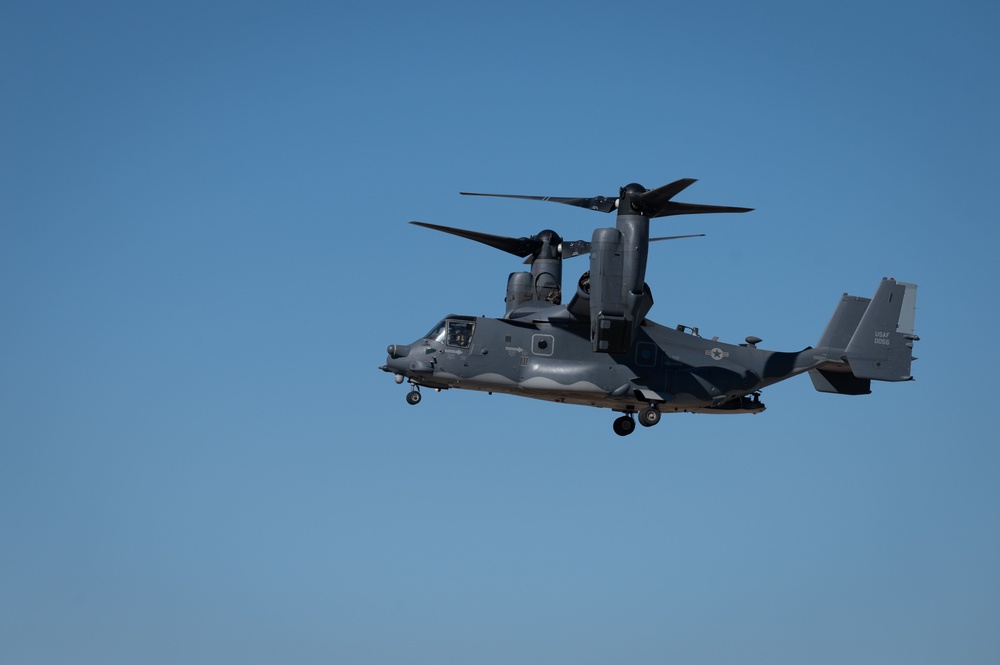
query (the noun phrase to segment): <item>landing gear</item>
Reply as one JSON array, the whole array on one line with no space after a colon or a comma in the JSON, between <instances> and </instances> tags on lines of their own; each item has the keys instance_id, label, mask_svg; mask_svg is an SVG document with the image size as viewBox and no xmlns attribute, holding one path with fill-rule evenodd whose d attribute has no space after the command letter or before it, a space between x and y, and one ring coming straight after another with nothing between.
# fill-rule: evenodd
<instances>
[{"instance_id":1,"label":"landing gear","mask_svg":"<svg viewBox=\"0 0 1000 665\"><path fill-rule=\"evenodd\" d=\"M620 436L626 436L632 433L636 427L635 422L630 415L623 415L615 420L613 423L613 429L616 434Z\"/></svg>"},{"instance_id":2,"label":"landing gear","mask_svg":"<svg viewBox=\"0 0 1000 665\"><path fill-rule=\"evenodd\" d=\"M645 427L649 427L655 425L660 421L661 415L660 411L654 406L650 405L639 412L638 417L639 423Z\"/></svg>"},{"instance_id":3,"label":"landing gear","mask_svg":"<svg viewBox=\"0 0 1000 665\"><path fill-rule=\"evenodd\" d=\"M413 405L418 404L421 400L421 395L418 389L414 386L412 390L406 395L406 400L408 404Z\"/></svg>"}]
</instances>

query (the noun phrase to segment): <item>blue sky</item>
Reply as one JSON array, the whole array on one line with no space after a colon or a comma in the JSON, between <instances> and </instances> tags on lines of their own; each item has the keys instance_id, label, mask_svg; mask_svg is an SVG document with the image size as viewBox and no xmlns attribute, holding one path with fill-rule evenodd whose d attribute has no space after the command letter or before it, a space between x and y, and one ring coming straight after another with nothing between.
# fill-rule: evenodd
<instances>
[{"instance_id":1,"label":"blue sky","mask_svg":"<svg viewBox=\"0 0 1000 665\"><path fill-rule=\"evenodd\" d=\"M632 3L508 3L485 9L462 3L45 3L6 3L0 10L0 332L0 653L17 663L443 663L803 663L995 663L1000 653L1000 485L993 399L997 220L1000 10L989 3ZM699 178L684 200L756 208L749 215L657 219L656 235L706 232L708 237L654 246L647 278L657 301L650 318L732 342L757 334L768 348L797 350L815 342L842 292L870 296L883 275L919 284L915 383L879 385L863 399L818 394L804 377L765 390L766 413L750 417L674 416L623 441L611 432L611 412L472 393L430 393L414 408L380 366L388 343L410 343L447 312L500 315L512 256L406 224L413 219L519 237L548 227L582 240L610 218L558 205L457 196L461 190L593 197L634 181L653 187L684 177ZM567 263L567 280L587 267Z\"/></svg>"}]
</instances>

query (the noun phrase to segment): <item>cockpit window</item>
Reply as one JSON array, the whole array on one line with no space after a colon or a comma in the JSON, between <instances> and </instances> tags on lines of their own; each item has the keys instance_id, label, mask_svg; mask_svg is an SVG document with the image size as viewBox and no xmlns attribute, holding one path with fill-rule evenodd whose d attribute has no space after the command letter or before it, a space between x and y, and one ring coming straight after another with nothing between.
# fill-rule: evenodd
<instances>
[{"instance_id":1,"label":"cockpit window","mask_svg":"<svg viewBox=\"0 0 1000 665\"><path fill-rule=\"evenodd\" d=\"M467 321L444 320L438 323L430 332L425 335L425 339L452 347L465 348L470 348L475 327L475 322Z\"/></svg>"},{"instance_id":2,"label":"cockpit window","mask_svg":"<svg viewBox=\"0 0 1000 665\"><path fill-rule=\"evenodd\" d=\"M445 321L440 321L425 337L426 339L443 344L445 341L445 336L446 328Z\"/></svg>"},{"instance_id":3,"label":"cockpit window","mask_svg":"<svg viewBox=\"0 0 1000 665\"><path fill-rule=\"evenodd\" d=\"M453 347L466 348L470 347L475 326L473 322L457 321L449 321L447 324L447 339L446 344Z\"/></svg>"}]
</instances>

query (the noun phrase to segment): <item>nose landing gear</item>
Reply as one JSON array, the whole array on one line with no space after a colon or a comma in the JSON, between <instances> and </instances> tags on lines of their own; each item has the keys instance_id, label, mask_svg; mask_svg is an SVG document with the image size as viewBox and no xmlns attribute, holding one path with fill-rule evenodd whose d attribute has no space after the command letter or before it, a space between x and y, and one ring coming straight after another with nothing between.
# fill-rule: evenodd
<instances>
[{"instance_id":1,"label":"nose landing gear","mask_svg":"<svg viewBox=\"0 0 1000 665\"><path fill-rule=\"evenodd\" d=\"M414 384L410 392L406 396L406 402L411 405L415 405L419 403L422 398L418 387Z\"/></svg>"}]
</instances>

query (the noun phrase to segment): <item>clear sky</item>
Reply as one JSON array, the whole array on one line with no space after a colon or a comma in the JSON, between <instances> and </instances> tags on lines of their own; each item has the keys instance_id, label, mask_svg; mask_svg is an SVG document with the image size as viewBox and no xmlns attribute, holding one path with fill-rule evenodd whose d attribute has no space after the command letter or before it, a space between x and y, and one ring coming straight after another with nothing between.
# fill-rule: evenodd
<instances>
[{"instance_id":1,"label":"clear sky","mask_svg":"<svg viewBox=\"0 0 1000 665\"><path fill-rule=\"evenodd\" d=\"M0 656L4 663L768 663L996 663L1000 657L1000 456L996 431L998 233L1000 10L995 2L582 2L564 3L196 2L7 2L0 6ZM650 318L735 342L756 334L767 348L793 351L815 343L842 292L870 296L883 275L919 284L915 382L877 385L867 398L819 394L804 376L764 391L768 411L758 416L673 416L624 440L611 433L612 412L458 391L430 393L414 408L380 366L388 343L411 343L448 312L501 316L506 277L520 262L483 246L408 225L410 219L520 237L548 227L581 240L613 218L545 203L459 197L462 190L569 196L609 195L629 181L655 187L682 177L699 178L681 200L756 208L748 215L657 219L653 234L706 233L708 237L654 246L647 279L657 300ZM568 280L587 268L579 258L565 267Z\"/></svg>"}]
</instances>

